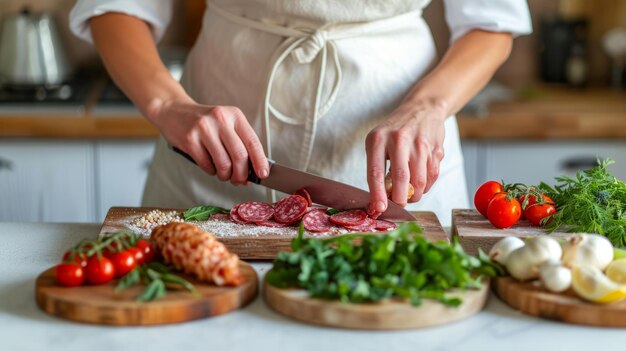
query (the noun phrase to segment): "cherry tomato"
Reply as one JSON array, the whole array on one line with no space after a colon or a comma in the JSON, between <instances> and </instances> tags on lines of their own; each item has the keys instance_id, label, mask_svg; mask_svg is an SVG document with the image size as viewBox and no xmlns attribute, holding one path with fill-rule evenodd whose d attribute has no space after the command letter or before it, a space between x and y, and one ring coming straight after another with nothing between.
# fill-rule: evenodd
<instances>
[{"instance_id":1,"label":"cherry tomato","mask_svg":"<svg viewBox=\"0 0 626 351\"><path fill-rule=\"evenodd\" d=\"M155 259L156 253L155 249L151 242L147 240L143 239L141 239L137 241L136 246L142 250L143 252L143 263L147 263L151 262Z\"/></svg>"},{"instance_id":2,"label":"cherry tomato","mask_svg":"<svg viewBox=\"0 0 626 351\"><path fill-rule=\"evenodd\" d=\"M75 253L73 262L79 264L82 268L86 267L88 261L86 255L84 254ZM71 251L68 251L63 255L62 260L64 262L71 262L70 259Z\"/></svg>"},{"instance_id":3,"label":"cherry tomato","mask_svg":"<svg viewBox=\"0 0 626 351\"><path fill-rule=\"evenodd\" d=\"M110 254L108 257L113 265L116 279L122 277L134 269L137 265L134 255L130 251L125 250L125 251Z\"/></svg>"},{"instance_id":4,"label":"cherry tomato","mask_svg":"<svg viewBox=\"0 0 626 351\"><path fill-rule=\"evenodd\" d=\"M514 198L508 199L507 197L507 193L502 192L495 195L489 203L487 213L488 220L497 228L508 228L515 224L521 218L521 206L518 200Z\"/></svg>"},{"instance_id":5,"label":"cherry tomato","mask_svg":"<svg viewBox=\"0 0 626 351\"><path fill-rule=\"evenodd\" d=\"M119 246L117 242L111 242L102 252L102 253L105 257L109 258L114 254L119 252L120 251L118 248L120 245Z\"/></svg>"},{"instance_id":6,"label":"cherry tomato","mask_svg":"<svg viewBox=\"0 0 626 351\"><path fill-rule=\"evenodd\" d=\"M501 183L494 181L488 181L480 186L477 190L474 196L474 201L475 207L483 216L487 217L487 211L489 203L495 194L503 191L503 187Z\"/></svg>"},{"instance_id":7,"label":"cherry tomato","mask_svg":"<svg viewBox=\"0 0 626 351\"><path fill-rule=\"evenodd\" d=\"M57 265L55 269L55 276L57 284L67 287L79 286L84 282L85 276L83 268L79 264L75 263L62 263Z\"/></svg>"},{"instance_id":8,"label":"cherry tomato","mask_svg":"<svg viewBox=\"0 0 626 351\"><path fill-rule=\"evenodd\" d=\"M145 260L144 252L141 248L135 247L131 247L126 250L127 251L133 255L137 264L143 264Z\"/></svg>"},{"instance_id":9,"label":"cherry tomato","mask_svg":"<svg viewBox=\"0 0 626 351\"><path fill-rule=\"evenodd\" d=\"M551 198L545 195L542 196L547 203L543 204L538 204L534 195L530 195L527 206L523 213L528 220L532 225L539 226L541 225L541 220L551 215L556 212L556 209Z\"/></svg>"},{"instance_id":10,"label":"cherry tomato","mask_svg":"<svg viewBox=\"0 0 626 351\"><path fill-rule=\"evenodd\" d=\"M113 264L109 258L105 257L101 257L99 260L96 254L89 259L85 270L86 275L86 279L89 284L96 285L106 284L114 278L115 272Z\"/></svg>"}]
</instances>

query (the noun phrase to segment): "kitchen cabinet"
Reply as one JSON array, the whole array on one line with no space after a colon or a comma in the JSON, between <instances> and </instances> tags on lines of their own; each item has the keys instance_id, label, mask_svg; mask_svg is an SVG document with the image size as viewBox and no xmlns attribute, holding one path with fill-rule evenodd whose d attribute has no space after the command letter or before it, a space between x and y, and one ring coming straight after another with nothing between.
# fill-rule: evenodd
<instances>
[{"instance_id":1,"label":"kitchen cabinet","mask_svg":"<svg viewBox=\"0 0 626 351\"><path fill-rule=\"evenodd\" d=\"M153 153L156 142L152 141L98 141L95 146L96 172L97 221L102 222L109 208L113 206L139 206Z\"/></svg>"},{"instance_id":2,"label":"kitchen cabinet","mask_svg":"<svg viewBox=\"0 0 626 351\"><path fill-rule=\"evenodd\" d=\"M93 186L93 149L90 142L14 140L2 140L0 144L0 221L39 222L89 222L95 220L95 212Z\"/></svg>"},{"instance_id":3,"label":"kitchen cabinet","mask_svg":"<svg viewBox=\"0 0 626 351\"><path fill-rule=\"evenodd\" d=\"M469 194L472 195L478 186L487 180L503 180L510 183L518 182L530 184L536 184L543 181L549 184L555 184L555 177L563 174L574 175L579 169L588 169L595 166L597 157L604 158L609 157L617 162L609 168L616 177L626 180L626 142L610 141L548 141L486 142L464 141L462 145L465 159L465 168Z\"/></svg>"}]
</instances>

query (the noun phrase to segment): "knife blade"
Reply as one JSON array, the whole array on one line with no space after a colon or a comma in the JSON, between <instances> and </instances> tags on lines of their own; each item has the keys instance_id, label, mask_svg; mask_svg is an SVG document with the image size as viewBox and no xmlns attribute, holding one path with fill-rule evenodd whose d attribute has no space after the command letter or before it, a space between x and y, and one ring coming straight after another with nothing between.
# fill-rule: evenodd
<instances>
[{"instance_id":1,"label":"knife blade","mask_svg":"<svg viewBox=\"0 0 626 351\"><path fill-rule=\"evenodd\" d=\"M285 193L290 194L302 188L306 189L309 193L313 202L322 205L342 210L353 209L361 209L366 208L369 203L370 197L370 193L364 190L340 182L291 168L268 160L270 166L269 175L266 179L261 179L255 174L251 163L249 166L248 181ZM382 219L401 221L416 221L415 217L399 205L389 200L387 210L379 217ZM188 154L177 148L173 147L172 150L178 153L190 161L195 164L195 162Z\"/></svg>"}]
</instances>

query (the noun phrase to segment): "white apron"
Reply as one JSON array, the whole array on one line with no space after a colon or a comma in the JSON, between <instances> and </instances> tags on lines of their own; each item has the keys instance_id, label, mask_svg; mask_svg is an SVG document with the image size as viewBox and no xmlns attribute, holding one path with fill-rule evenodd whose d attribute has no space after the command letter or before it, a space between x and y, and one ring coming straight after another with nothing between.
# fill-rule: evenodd
<instances>
[{"instance_id":1,"label":"white apron","mask_svg":"<svg viewBox=\"0 0 626 351\"><path fill-rule=\"evenodd\" d=\"M366 189L366 159L364 143L366 135L395 109L414 84L435 64L436 54L430 31L421 16L421 10L429 1L399 0L388 1L370 0L331 1L327 0L279 1L255 0L215 0L209 2L200 35L189 55L182 80L183 85L192 98L203 104L237 106L244 112L265 147L268 157L280 163ZM210 176L182 157L168 149L162 137L157 147L144 193L143 205L180 208L190 207L199 204L212 204L227 207L246 201L273 201L264 187L253 185L236 187ZM435 211L443 225L450 225L451 209L468 207L462 156L456 120L452 116L445 121L444 158L442 162L439 179L419 203L407 205L407 209Z\"/></svg>"}]
</instances>

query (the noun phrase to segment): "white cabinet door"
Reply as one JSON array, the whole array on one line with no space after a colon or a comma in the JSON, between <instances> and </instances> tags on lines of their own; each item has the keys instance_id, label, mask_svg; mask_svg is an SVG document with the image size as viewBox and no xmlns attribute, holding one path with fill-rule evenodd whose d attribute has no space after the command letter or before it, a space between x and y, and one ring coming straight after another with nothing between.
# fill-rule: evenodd
<instances>
[{"instance_id":1,"label":"white cabinet door","mask_svg":"<svg viewBox=\"0 0 626 351\"><path fill-rule=\"evenodd\" d=\"M530 184L537 184L542 181L551 184L555 183L554 177L565 174L574 175L577 170L595 167L597 157L604 158L609 157L617 162L608 169L619 179L626 180L626 142L610 142L580 141L578 142L532 142L498 143L492 142L487 145L485 157L486 165L485 177L479 181L485 181L489 179L498 180L503 180L508 183L520 182Z\"/></svg>"},{"instance_id":2,"label":"white cabinet door","mask_svg":"<svg viewBox=\"0 0 626 351\"><path fill-rule=\"evenodd\" d=\"M97 199L97 221L103 221L109 208L115 206L140 206L143 191L156 141L103 141L96 144Z\"/></svg>"},{"instance_id":3,"label":"white cabinet door","mask_svg":"<svg viewBox=\"0 0 626 351\"><path fill-rule=\"evenodd\" d=\"M90 142L4 140L0 142L0 221L42 222L92 222L95 218L93 180L93 149Z\"/></svg>"}]
</instances>

